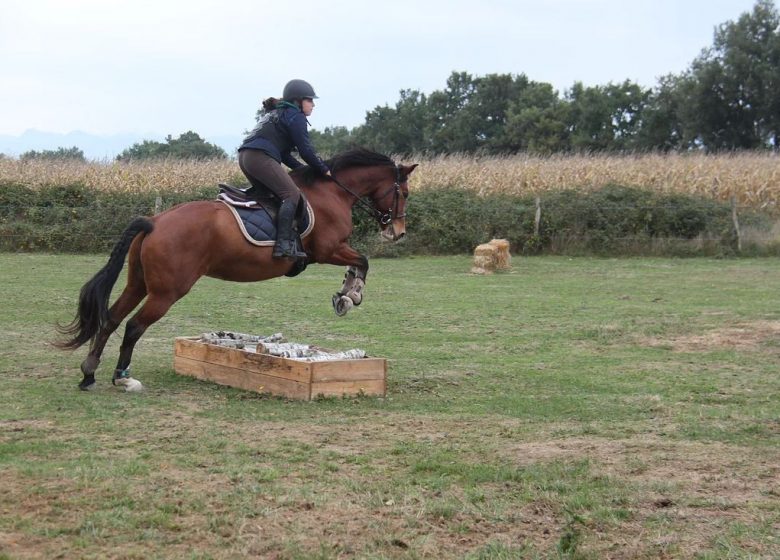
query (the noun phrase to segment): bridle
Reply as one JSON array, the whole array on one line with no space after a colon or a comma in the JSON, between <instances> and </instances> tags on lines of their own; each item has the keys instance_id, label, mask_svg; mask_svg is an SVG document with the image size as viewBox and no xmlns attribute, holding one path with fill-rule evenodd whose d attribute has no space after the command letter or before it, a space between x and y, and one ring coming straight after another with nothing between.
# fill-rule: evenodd
<instances>
[{"instance_id":1,"label":"bridle","mask_svg":"<svg viewBox=\"0 0 780 560\"><path fill-rule=\"evenodd\" d=\"M368 202L362 197L344 185L332 175L330 178L342 189L354 197L358 206L364 211L377 220L383 227L386 226L394 220L406 217L406 213L399 214L398 210L400 202L401 192L401 172L398 164L394 164L396 178L393 185L377 199L382 200L393 190L393 202L386 212L382 212L374 205Z\"/></svg>"}]
</instances>

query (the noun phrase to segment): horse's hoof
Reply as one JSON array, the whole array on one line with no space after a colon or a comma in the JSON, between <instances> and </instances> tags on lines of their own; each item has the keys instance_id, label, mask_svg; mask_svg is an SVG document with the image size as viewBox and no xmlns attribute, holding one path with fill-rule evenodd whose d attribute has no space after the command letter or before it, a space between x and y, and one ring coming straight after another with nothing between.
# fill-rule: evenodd
<instances>
[{"instance_id":1,"label":"horse's hoof","mask_svg":"<svg viewBox=\"0 0 780 560\"><path fill-rule=\"evenodd\" d=\"M343 316L354 306L354 302L348 297L344 295L335 294L333 297L332 301L335 312L339 317Z\"/></svg>"},{"instance_id":2,"label":"horse's hoof","mask_svg":"<svg viewBox=\"0 0 780 560\"><path fill-rule=\"evenodd\" d=\"M90 391L95 388L96 384L94 377L90 379L86 377L79 383L78 388L83 391Z\"/></svg>"}]
</instances>

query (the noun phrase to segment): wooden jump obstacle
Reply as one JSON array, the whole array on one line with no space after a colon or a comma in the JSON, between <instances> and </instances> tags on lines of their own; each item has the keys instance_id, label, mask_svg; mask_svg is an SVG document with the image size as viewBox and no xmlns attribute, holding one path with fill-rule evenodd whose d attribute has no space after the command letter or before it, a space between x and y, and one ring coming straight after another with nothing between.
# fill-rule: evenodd
<instances>
[{"instance_id":1,"label":"wooden jump obstacle","mask_svg":"<svg viewBox=\"0 0 780 560\"><path fill-rule=\"evenodd\" d=\"M178 374L246 390L308 401L321 396L325 397L366 395L385 396L386 390L387 364L384 358L368 358L322 361L309 361L302 359L280 357L241 348L231 348L203 342L197 337L176 337L174 349L174 370Z\"/></svg>"}]
</instances>

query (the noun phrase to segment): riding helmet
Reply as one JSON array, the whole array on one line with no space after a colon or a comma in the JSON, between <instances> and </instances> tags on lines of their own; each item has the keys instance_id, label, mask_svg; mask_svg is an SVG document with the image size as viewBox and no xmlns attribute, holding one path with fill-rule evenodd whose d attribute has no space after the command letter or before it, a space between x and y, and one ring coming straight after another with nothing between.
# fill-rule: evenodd
<instances>
[{"instance_id":1,"label":"riding helmet","mask_svg":"<svg viewBox=\"0 0 780 560\"><path fill-rule=\"evenodd\" d=\"M297 99L308 98L315 99L317 96L312 86L308 82L301 79L293 79L286 84L283 91L283 99L286 101L291 101Z\"/></svg>"}]
</instances>

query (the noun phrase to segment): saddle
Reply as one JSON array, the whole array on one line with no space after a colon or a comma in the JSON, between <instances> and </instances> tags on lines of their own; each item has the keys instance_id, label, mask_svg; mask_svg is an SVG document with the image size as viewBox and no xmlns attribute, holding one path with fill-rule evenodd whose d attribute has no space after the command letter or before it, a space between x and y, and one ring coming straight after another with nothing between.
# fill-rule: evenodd
<instances>
[{"instance_id":1,"label":"saddle","mask_svg":"<svg viewBox=\"0 0 780 560\"><path fill-rule=\"evenodd\" d=\"M219 183L219 192L218 199L227 202L233 206L249 208L263 208L275 222L281 200L269 190L263 191L252 186L246 189L242 189L226 183Z\"/></svg>"},{"instance_id":2,"label":"saddle","mask_svg":"<svg viewBox=\"0 0 780 560\"><path fill-rule=\"evenodd\" d=\"M259 191L253 187L243 189L227 184L219 183L220 191L216 199L229 207L237 222L238 227L247 241L255 246L274 246L276 238L276 218L281 201L278 197L269 191ZM295 226L299 236L298 245L302 246L300 239L304 238L312 231L314 224L314 215L311 207L302 193L301 199L296 211ZM287 276L293 276L301 272L306 266L305 260L299 260Z\"/></svg>"},{"instance_id":3,"label":"saddle","mask_svg":"<svg viewBox=\"0 0 780 560\"><path fill-rule=\"evenodd\" d=\"M264 210L271 222L275 224L279 208L281 204L281 199L269 190L262 190L252 186L246 189L242 189L226 183L219 183L219 192L217 199L232 207L253 210ZM294 221L296 228L301 238L308 234L313 224L313 211L303 193L301 194ZM239 215L246 215L244 212Z\"/></svg>"}]
</instances>

